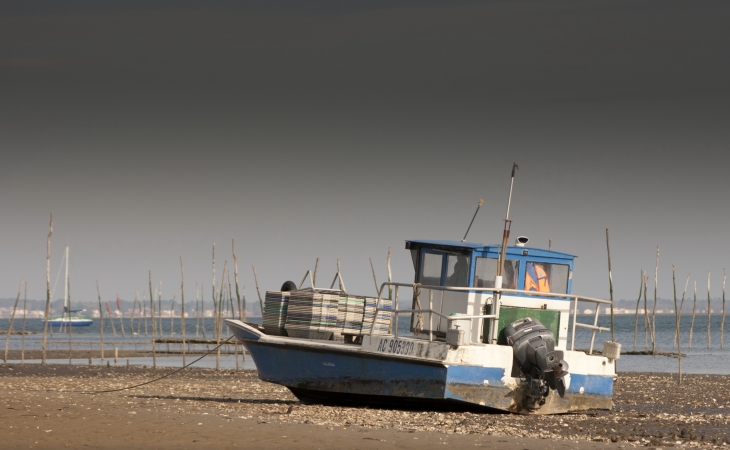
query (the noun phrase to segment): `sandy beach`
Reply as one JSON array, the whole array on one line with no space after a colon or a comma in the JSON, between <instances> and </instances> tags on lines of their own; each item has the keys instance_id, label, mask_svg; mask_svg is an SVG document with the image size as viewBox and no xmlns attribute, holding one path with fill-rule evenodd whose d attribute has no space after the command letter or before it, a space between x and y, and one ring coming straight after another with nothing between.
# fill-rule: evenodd
<instances>
[{"instance_id":1,"label":"sandy beach","mask_svg":"<svg viewBox=\"0 0 730 450\"><path fill-rule=\"evenodd\" d=\"M447 446L517 449L565 448L692 447L715 448L729 442L730 376L689 375L680 389L674 374L621 374L616 381L615 410L553 416L524 416L467 412L402 410L301 404L286 388L259 380L255 371L220 371L190 368L168 378L133 389L106 393L85 393L126 387L146 382L172 371L168 369L27 364L0 366L0 387L3 391L2 420L4 448L189 448L193 447L250 448L379 448L391 444L398 448L443 448Z\"/></svg>"}]
</instances>

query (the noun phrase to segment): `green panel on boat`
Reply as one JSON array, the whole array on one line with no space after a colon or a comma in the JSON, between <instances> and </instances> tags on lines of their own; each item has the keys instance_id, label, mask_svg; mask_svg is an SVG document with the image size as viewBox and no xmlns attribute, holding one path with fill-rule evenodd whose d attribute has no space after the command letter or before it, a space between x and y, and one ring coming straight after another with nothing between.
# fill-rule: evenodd
<instances>
[{"instance_id":1,"label":"green panel on boat","mask_svg":"<svg viewBox=\"0 0 730 450\"><path fill-rule=\"evenodd\" d=\"M505 334L505 328L514 321L528 317L534 318L539 321L552 332L557 343L559 334L560 316L560 311L506 306L500 308L498 325L499 329L498 344L507 345L507 340ZM485 331L483 335L488 336L490 321L485 319ZM491 314L491 305L487 305L487 314Z\"/></svg>"}]
</instances>

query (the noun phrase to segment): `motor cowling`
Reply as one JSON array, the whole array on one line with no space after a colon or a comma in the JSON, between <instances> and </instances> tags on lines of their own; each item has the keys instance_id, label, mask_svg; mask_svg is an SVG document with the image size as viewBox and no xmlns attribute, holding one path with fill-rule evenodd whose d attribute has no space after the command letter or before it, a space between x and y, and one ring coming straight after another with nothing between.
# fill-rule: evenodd
<instances>
[{"instance_id":1,"label":"motor cowling","mask_svg":"<svg viewBox=\"0 0 730 450\"><path fill-rule=\"evenodd\" d=\"M525 408L534 411L544 404L550 389L556 390L562 398L569 386L570 379L567 362L563 361L563 352L554 350L555 340L553 333L536 319L527 317L514 322L506 327L505 332L508 342L513 348L514 364L526 378L527 384L523 400Z\"/></svg>"}]
</instances>

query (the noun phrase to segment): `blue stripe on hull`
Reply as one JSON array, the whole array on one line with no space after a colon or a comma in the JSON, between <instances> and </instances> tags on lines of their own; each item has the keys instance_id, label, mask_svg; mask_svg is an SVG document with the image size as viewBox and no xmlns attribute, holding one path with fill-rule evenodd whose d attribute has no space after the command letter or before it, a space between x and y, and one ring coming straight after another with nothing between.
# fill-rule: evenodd
<instances>
[{"instance_id":1,"label":"blue stripe on hull","mask_svg":"<svg viewBox=\"0 0 730 450\"><path fill-rule=\"evenodd\" d=\"M581 386L584 390L583 395L594 395L604 397L612 397L613 393L613 378L611 377L576 374L571 374L571 382L568 390L566 391L569 393L580 394Z\"/></svg>"},{"instance_id":2,"label":"blue stripe on hull","mask_svg":"<svg viewBox=\"0 0 730 450\"><path fill-rule=\"evenodd\" d=\"M255 362L261 379L289 387L318 391L387 396L444 399L444 385L447 370L444 366L414 361L406 361L380 357L360 352L337 352L329 349L325 351L297 346L284 346L250 341L245 343Z\"/></svg>"}]
</instances>

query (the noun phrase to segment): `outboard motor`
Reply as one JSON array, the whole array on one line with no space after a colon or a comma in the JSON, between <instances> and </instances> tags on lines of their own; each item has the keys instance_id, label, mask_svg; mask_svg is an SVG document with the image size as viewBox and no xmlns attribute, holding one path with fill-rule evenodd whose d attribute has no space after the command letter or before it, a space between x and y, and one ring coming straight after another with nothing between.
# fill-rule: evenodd
<instances>
[{"instance_id":1,"label":"outboard motor","mask_svg":"<svg viewBox=\"0 0 730 450\"><path fill-rule=\"evenodd\" d=\"M563 359L563 351L554 351L554 337L551 331L537 320L529 317L514 322L505 328L505 333L508 343L513 347L514 363L527 378L527 384L525 394L523 399L524 407L530 411L534 411L544 404L549 393L550 389L556 390L562 398L569 386L570 378L568 371L568 364Z\"/></svg>"}]
</instances>

